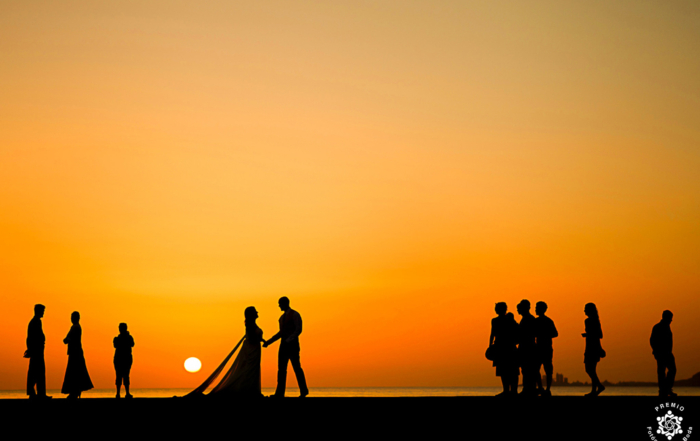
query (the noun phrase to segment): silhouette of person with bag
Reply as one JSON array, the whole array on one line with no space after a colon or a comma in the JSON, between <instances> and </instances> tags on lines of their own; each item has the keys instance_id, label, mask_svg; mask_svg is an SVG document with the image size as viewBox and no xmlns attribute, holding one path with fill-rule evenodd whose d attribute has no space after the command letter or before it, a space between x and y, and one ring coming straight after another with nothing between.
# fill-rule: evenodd
<instances>
[{"instance_id":1,"label":"silhouette of person with bag","mask_svg":"<svg viewBox=\"0 0 700 441\"><path fill-rule=\"evenodd\" d=\"M517 360L517 337L518 325L512 313L507 313L507 304L504 302L498 302L495 307L496 317L491 320L491 332L489 340L489 347L486 354L487 359L491 360L496 368L496 376L501 377L503 391L496 396L507 396L517 394L519 371Z\"/></svg>"}]
</instances>

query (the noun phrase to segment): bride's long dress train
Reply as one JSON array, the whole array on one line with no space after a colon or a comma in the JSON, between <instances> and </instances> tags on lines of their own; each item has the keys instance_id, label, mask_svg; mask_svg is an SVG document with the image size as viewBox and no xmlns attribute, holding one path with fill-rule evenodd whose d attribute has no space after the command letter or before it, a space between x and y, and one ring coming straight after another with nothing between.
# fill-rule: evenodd
<instances>
[{"instance_id":1,"label":"bride's long dress train","mask_svg":"<svg viewBox=\"0 0 700 441\"><path fill-rule=\"evenodd\" d=\"M223 379L211 391L207 396L222 397L261 397L261 375L260 371L262 331L258 328L251 330L241 340L215 371L198 387L185 397L202 396L208 387L215 381L237 349L242 347Z\"/></svg>"}]
</instances>

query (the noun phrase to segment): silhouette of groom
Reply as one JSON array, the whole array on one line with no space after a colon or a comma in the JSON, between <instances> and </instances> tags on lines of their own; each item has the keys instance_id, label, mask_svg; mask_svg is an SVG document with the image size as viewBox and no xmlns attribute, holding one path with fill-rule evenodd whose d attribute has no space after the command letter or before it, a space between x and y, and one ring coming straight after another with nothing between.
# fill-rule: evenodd
<instances>
[{"instance_id":1,"label":"silhouette of groom","mask_svg":"<svg viewBox=\"0 0 700 441\"><path fill-rule=\"evenodd\" d=\"M34 316L29 323L26 343L27 347L24 357L29 359L29 365L27 379L27 394L30 399L50 399L51 397L46 395L45 364L44 354L45 346L45 336L43 331L41 318L44 316L45 306L41 304L37 304L34 308Z\"/></svg>"},{"instance_id":2,"label":"silhouette of groom","mask_svg":"<svg viewBox=\"0 0 700 441\"><path fill-rule=\"evenodd\" d=\"M300 397L306 397L309 392L307 387L304 373L300 363L300 351L299 336L302 331L302 320L300 314L296 311L291 309L289 305L289 299L286 297L281 297L278 302L280 309L284 312L279 321L280 331L264 343L262 347L266 347L277 340L281 339L278 358L278 370L277 389L273 397L284 397L285 394L288 362L291 361L300 391Z\"/></svg>"}]
</instances>

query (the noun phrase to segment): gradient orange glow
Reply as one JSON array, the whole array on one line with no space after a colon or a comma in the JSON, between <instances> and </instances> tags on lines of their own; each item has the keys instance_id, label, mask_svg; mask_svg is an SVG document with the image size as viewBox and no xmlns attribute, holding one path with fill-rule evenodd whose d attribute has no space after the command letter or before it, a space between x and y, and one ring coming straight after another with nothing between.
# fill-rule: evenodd
<instances>
[{"instance_id":1,"label":"gradient orange glow","mask_svg":"<svg viewBox=\"0 0 700 441\"><path fill-rule=\"evenodd\" d=\"M97 388L113 387L112 342L119 322L127 322L135 339L132 387L191 387L202 381L243 335L243 308L255 305L266 337L277 331L277 299L285 294L303 317L302 360L311 386L460 386L498 384L490 363L484 358L495 301L506 301L512 311L522 298L547 301L561 336L555 342L555 371L583 381L583 304L593 301L599 306L608 356L598 368L602 380L654 380L656 371L647 338L664 309L673 309L678 379L700 372L700 31L700 6L694 1L654 2L424 2L420 1L344 2L188 2L171 0L104 3L70 1L37 5L30 2L3 1L0 10L0 389L23 389L26 377L25 338L34 303L46 304L47 387L60 388L67 358L63 343L73 309L81 312L87 365ZM263 387L275 385L276 346L263 351ZM182 369L185 358L198 357L204 365L196 375Z\"/></svg>"}]
</instances>

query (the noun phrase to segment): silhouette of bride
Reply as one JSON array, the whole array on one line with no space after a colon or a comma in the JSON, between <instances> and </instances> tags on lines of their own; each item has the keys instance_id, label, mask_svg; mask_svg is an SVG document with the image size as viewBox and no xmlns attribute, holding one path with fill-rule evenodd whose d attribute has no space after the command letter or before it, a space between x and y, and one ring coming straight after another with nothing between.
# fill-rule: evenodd
<instances>
[{"instance_id":1,"label":"silhouette of bride","mask_svg":"<svg viewBox=\"0 0 700 441\"><path fill-rule=\"evenodd\" d=\"M220 398L244 398L263 397L261 390L261 343L265 341L263 337L263 331L255 324L259 314L252 305L244 310L246 334L209 378L197 388L185 396L188 397L203 396L206 389L213 383L239 347L241 347L240 351L228 371L220 382L206 395Z\"/></svg>"}]
</instances>

